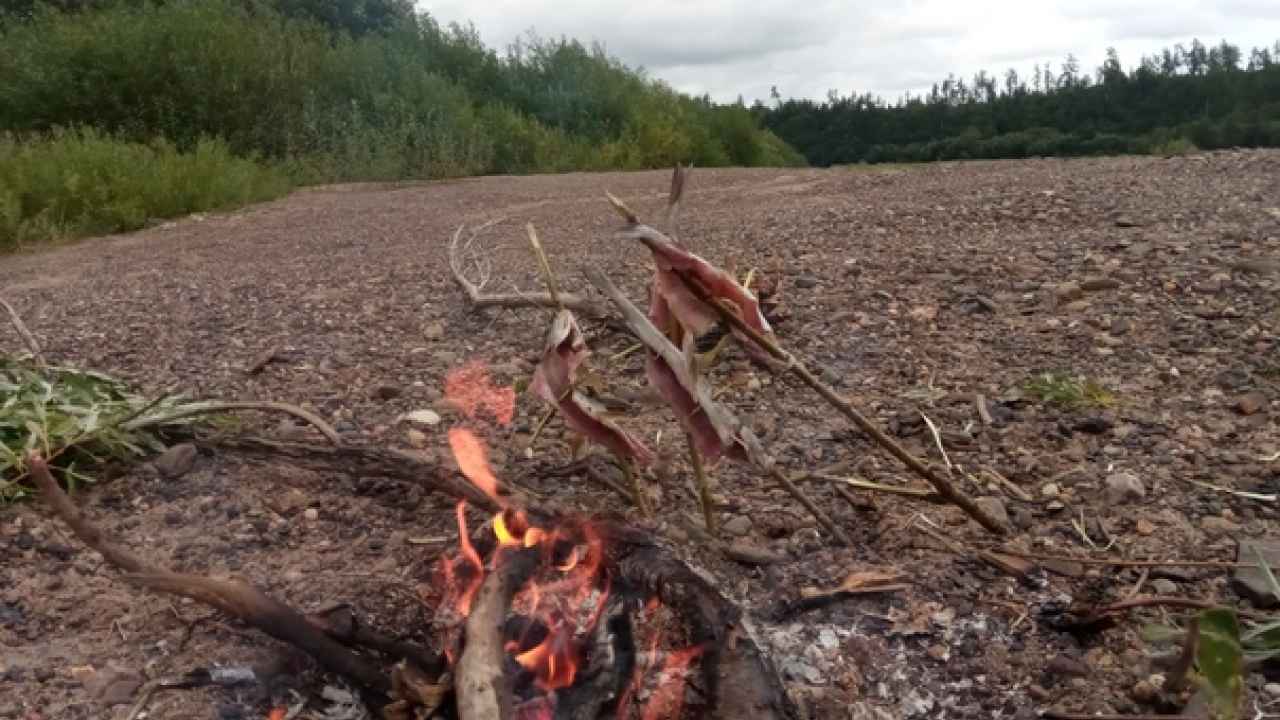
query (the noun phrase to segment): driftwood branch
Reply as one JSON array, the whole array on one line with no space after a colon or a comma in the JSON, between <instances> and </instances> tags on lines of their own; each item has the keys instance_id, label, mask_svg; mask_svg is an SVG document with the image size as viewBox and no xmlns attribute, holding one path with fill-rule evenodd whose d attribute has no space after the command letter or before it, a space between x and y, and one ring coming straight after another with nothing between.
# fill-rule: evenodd
<instances>
[{"instance_id":1,"label":"driftwood branch","mask_svg":"<svg viewBox=\"0 0 1280 720\"><path fill-rule=\"evenodd\" d=\"M32 355L37 364L42 370L47 364L36 339L26 326L21 317L8 302L0 297L0 305L6 312L13 327Z\"/></svg>"},{"instance_id":2,"label":"driftwood branch","mask_svg":"<svg viewBox=\"0 0 1280 720\"><path fill-rule=\"evenodd\" d=\"M622 314L627 325L643 344L665 361L685 388L697 393L698 407L712 419L713 426L734 428L736 440L743 444L752 463L775 479L799 502L808 510L823 528L841 544L851 545L849 538L817 505L768 458L758 440L724 407L710 398L710 390L707 384L694 377L687 358L649 321L605 274L597 269L592 268L585 271L588 280L605 294Z\"/></svg>"},{"instance_id":3,"label":"driftwood branch","mask_svg":"<svg viewBox=\"0 0 1280 720\"><path fill-rule=\"evenodd\" d=\"M719 302L693 278L686 273L675 269L676 274L695 297L717 311L721 318L792 372L861 430L934 487L939 495L962 510L989 531L998 535L1007 534L1007 528L980 508L974 501L888 436L849 402L824 383L793 355L783 349L773 340L760 333ZM657 233L660 237L636 236L649 247L671 240Z\"/></svg>"},{"instance_id":4,"label":"driftwood branch","mask_svg":"<svg viewBox=\"0 0 1280 720\"><path fill-rule=\"evenodd\" d=\"M307 620L304 615L243 581L223 580L177 573L151 565L109 538L82 514L53 478L43 457L33 452L27 459L32 476L45 502L84 544L101 554L109 564L124 572L126 580L154 591L191 598L232 616L261 631L309 654L323 667L350 679L383 702L390 689L389 677L374 664L348 649Z\"/></svg>"},{"instance_id":5,"label":"driftwood branch","mask_svg":"<svg viewBox=\"0 0 1280 720\"><path fill-rule=\"evenodd\" d=\"M482 583L466 623L466 643L456 669L457 712L460 720L511 720L514 716L512 688L505 669L507 652L504 646L503 629L513 596L536 568L538 557L536 549L513 550L498 562Z\"/></svg>"},{"instance_id":6,"label":"driftwood branch","mask_svg":"<svg viewBox=\"0 0 1280 720\"><path fill-rule=\"evenodd\" d=\"M448 245L448 258L451 272L458 285L463 289L472 305L476 307L495 307L508 308L531 307L566 308L587 316L602 317L605 313L601 304L573 293L552 293L543 291L491 294L484 291L492 274L487 266L482 266L475 281L469 280L466 275L464 254L466 249L461 242L464 226L459 226Z\"/></svg>"}]
</instances>

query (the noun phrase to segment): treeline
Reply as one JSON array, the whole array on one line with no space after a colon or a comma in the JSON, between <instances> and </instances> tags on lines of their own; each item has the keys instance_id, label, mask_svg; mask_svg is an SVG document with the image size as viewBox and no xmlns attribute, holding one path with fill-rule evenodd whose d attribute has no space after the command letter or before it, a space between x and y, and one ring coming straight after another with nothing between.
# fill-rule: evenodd
<instances>
[{"instance_id":1,"label":"treeline","mask_svg":"<svg viewBox=\"0 0 1280 720\"><path fill-rule=\"evenodd\" d=\"M194 152L202 143L207 157L226 151L296 183L601 169L640 169L690 162L701 166L797 164L804 160L759 124L748 108L686 96L607 55L603 50L568 39L524 39L501 55L483 45L474 29L441 25L403 0L59 0L55 7L26 0L0 0L0 131L9 134L0 154L26 153L22 167L34 167L31 146L56 141L94 148L100 158L104 141L118 141L134 148L120 157L146 155L138 147L160 148L155 157ZM61 213L57 199L26 191L12 170L0 175L0 245L18 233L14 224ZM70 232L116 230L97 222ZM110 178L77 177L76 183L110 182ZM74 217L44 220L74 227ZM76 164L64 151L56 153L60 163ZM281 186L267 177L261 187Z\"/></svg>"},{"instance_id":2,"label":"treeline","mask_svg":"<svg viewBox=\"0 0 1280 720\"><path fill-rule=\"evenodd\" d=\"M967 82L952 75L923 96L906 96L892 104L872 95L829 96L826 102L775 99L774 108L758 103L753 109L766 126L817 165L863 162L909 162L972 158L1016 158L1037 156L1175 152L1191 148L1280 146L1280 46L1253 49L1246 57L1238 47L1225 42L1209 48L1197 40L1141 59L1140 63L1126 72L1114 49L1093 73L1084 72L1070 54L1055 73L1046 62L1025 79L1012 69L999 78L982 71Z\"/></svg>"}]
</instances>

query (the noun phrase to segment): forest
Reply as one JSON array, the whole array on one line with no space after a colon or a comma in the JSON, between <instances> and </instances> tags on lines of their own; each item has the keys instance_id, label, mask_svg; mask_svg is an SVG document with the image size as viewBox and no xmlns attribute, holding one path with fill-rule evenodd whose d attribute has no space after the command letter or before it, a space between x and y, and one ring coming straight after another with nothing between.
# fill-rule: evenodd
<instances>
[{"instance_id":1,"label":"forest","mask_svg":"<svg viewBox=\"0 0 1280 720\"><path fill-rule=\"evenodd\" d=\"M772 106L757 101L752 110L768 128L803 154L811 164L823 166L848 163L911 162L973 158L1017 158L1041 156L1147 153L1169 154L1192 149L1280 146L1280 44L1247 52L1225 41L1210 47L1195 39L1143 58L1128 71L1113 48L1093 73L1082 68L1078 59L1069 55L1055 71L1049 63L1037 65L1028 78L1011 69L999 77L982 71L969 80L952 75L933 86L928 95L907 95L892 103L868 93L842 96L833 91L825 101L783 100L775 90Z\"/></svg>"},{"instance_id":2,"label":"forest","mask_svg":"<svg viewBox=\"0 0 1280 720\"><path fill-rule=\"evenodd\" d=\"M279 196L294 185L341 181L424 179L470 175L668 167L678 162L708 166L798 165L803 159L761 126L747 107L682 94L593 46L568 38L521 37L501 53L484 45L473 27L442 25L404 0L110 0L59 0L53 5L21 0L0 1L0 247L43 238L137 228L151 219Z\"/></svg>"}]
</instances>

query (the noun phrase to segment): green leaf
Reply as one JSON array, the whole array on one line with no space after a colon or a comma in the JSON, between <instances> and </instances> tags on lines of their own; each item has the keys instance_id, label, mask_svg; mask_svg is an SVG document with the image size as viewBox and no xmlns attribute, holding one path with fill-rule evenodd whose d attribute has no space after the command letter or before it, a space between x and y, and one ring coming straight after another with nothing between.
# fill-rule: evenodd
<instances>
[{"instance_id":1,"label":"green leaf","mask_svg":"<svg viewBox=\"0 0 1280 720\"><path fill-rule=\"evenodd\" d=\"M1261 572L1264 577L1273 596L1280 601L1280 585L1266 560L1257 546L1251 546L1255 560Z\"/></svg>"},{"instance_id":2,"label":"green leaf","mask_svg":"<svg viewBox=\"0 0 1280 720\"><path fill-rule=\"evenodd\" d=\"M1280 649L1280 620L1273 621L1253 626L1241 638L1241 644L1246 648L1252 650L1261 650Z\"/></svg>"},{"instance_id":3,"label":"green leaf","mask_svg":"<svg viewBox=\"0 0 1280 720\"><path fill-rule=\"evenodd\" d=\"M1181 643L1186 633L1181 629L1172 626L1159 624L1147 624L1142 627L1141 631L1144 641L1151 644L1160 644Z\"/></svg>"},{"instance_id":4,"label":"green leaf","mask_svg":"<svg viewBox=\"0 0 1280 720\"><path fill-rule=\"evenodd\" d=\"M1234 610L1227 608L1214 608L1201 612L1198 623L1199 639L1197 654L1197 664L1209 697L1209 705L1214 720L1236 720L1243 689L1243 655L1239 639L1239 626Z\"/></svg>"}]
</instances>

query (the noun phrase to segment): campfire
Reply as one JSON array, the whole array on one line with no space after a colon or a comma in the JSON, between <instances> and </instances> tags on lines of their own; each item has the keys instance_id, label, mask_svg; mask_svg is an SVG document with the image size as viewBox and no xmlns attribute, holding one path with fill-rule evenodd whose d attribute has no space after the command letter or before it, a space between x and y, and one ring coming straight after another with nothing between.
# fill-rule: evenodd
<instances>
[{"instance_id":1,"label":"campfire","mask_svg":"<svg viewBox=\"0 0 1280 720\"><path fill-rule=\"evenodd\" d=\"M606 542L608 530L587 519L561 519L543 527L497 492L499 484L488 461L485 443L473 427L450 428L447 441L462 474L499 506L473 537L468 527L468 504L464 499L457 504L458 549L440 558L441 595L434 599L448 666L454 673L459 717L507 717L529 720L561 718L675 719L681 717L688 696L698 699L688 704L696 717L706 710L706 687L699 688L692 675L705 646L690 642L682 618L650 593L623 578ZM509 390L491 386L482 365L471 364L449 375L446 397L474 425L488 414L500 425L511 421L513 397Z\"/></svg>"}]
</instances>

